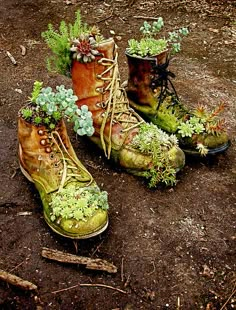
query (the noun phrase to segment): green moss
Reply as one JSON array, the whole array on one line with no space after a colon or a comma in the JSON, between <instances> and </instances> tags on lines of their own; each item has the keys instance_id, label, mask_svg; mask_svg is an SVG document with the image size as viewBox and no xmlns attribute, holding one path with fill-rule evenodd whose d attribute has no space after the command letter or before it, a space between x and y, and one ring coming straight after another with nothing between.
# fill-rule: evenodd
<instances>
[{"instance_id":1,"label":"green moss","mask_svg":"<svg viewBox=\"0 0 236 310\"><path fill-rule=\"evenodd\" d=\"M101 190L96 186L92 186L80 188L76 188L75 186L70 186L52 194L51 199L52 199L49 204L51 211L50 216L52 221L63 219L74 219L78 221L86 221L94 214L97 209L107 210L108 208L107 192Z\"/></svg>"},{"instance_id":2,"label":"green moss","mask_svg":"<svg viewBox=\"0 0 236 310\"><path fill-rule=\"evenodd\" d=\"M177 139L175 135L167 135L163 130L159 129L153 124L144 123L140 125L140 129L138 134L134 138L132 142L132 146L140 151L141 153L151 155L152 159L152 166L149 170L144 172L143 174L149 181L149 186L154 187L160 182L164 183L167 185L174 185L176 182L176 172L173 167L173 163L169 160L168 152L171 148L176 147L178 143Z\"/></svg>"}]
</instances>

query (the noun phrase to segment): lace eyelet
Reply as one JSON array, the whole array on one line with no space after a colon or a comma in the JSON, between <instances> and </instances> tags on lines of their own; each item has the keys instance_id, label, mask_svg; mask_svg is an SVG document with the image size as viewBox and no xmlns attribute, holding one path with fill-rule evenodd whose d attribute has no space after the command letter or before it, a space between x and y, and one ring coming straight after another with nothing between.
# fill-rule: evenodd
<instances>
[{"instance_id":1,"label":"lace eyelet","mask_svg":"<svg viewBox=\"0 0 236 310\"><path fill-rule=\"evenodd\" d=\"M46 144L46 140L44 139L43 138L40 142L41 145L45 146Z\"/></svg>"},{"instance_id":2,"label":"lace eyelet","mask_svg":"<svg viewBox=\"0 0 236 310\"><path fill-rule=\"evenodd\" d=\"M55 156L54 155L53 153L50 153L49 157L52 161L53 160Z\"/></svg>"},{"instance_id":3,"label":"lace eyelet","mask_svg":"<svg viewBox=\"0 0 236 310\"><path fill-rule=\"evenodd\" d=\"M51 147L46 147L45 150L46 153L51 153L52 150Z\"/></svg>"},{"instance_id":4,"label":"lace eyelet","mask_svg":"<svg viewBox=\"0 0 236 310\"><path fill-rule=\"evenodd\" d=\"M44 135L44 132L41 128L39 131L38 129L38 133L40 136Z\"/></svg>"}]
</instances>

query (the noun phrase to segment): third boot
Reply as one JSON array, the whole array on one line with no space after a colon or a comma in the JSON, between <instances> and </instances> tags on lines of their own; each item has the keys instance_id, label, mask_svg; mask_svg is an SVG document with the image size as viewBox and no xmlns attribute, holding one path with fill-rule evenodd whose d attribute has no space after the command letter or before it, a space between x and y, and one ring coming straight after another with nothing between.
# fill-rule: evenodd
<instances>
[{"instance_id":1,"label":"third boot","mask_svg":"<svg viewBox=\"0 0 236 310\"><path fill-rule=\"evenodd\" d=\"M130 105L145 119L151 122L167 132L176 134L180 142L180 147L188 154L199 154L203 155L220 153L226 150L230 145L228 136L224 128L222 119L217 116L223 109L223 105L220 105L211 112L207 111L206 107L200 106L192 111L182 104L180 102L170 78L175 76L168 69L168 53L165 51L158 55L147 58L132 56L127 53L128 67L129 72L127 90L127 94L130 101Z\"/></svg>"}]
</instances>

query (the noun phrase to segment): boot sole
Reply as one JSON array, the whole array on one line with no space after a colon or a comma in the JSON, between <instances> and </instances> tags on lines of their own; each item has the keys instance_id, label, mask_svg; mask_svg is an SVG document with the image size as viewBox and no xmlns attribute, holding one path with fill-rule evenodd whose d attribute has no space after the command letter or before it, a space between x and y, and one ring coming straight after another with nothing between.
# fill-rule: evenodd
<instances>
[{"instance_id":1,"label":"boot sole","mask_svg":"<svg viewBox=\"0 0 236 310\"><path fill-rule=\"evenodd\" d=\"M98 230L94 232L87 235L81 236L75 236L71 234L67 234L63 232L58 231L58 229L54 228L47 220L45 213L44 212L44 217L46 222L51 229L56 233L64 237L66 237L72 239L86 239L97 236L98 235L105 231L107 229L109 222L108 218L107 220L104 226L103 226Z\"/></svg>"},{"instance_id":2,"label":"boot sole","mask_svg":"<svg viewBox=\"0 0 236 310\"><path fill-rule=\"evenodd\" d=\"M214 155L225 152L230 146L231 144L230 140L229 142L228 142L223 145L217 148L211 149L210 148L206 156ZM199 152L194 150L190 150L182 148L180 144L180 146L181 148L186 155L201 156Z\"/></svg>"},{"instance_id":3,"label":"boot sole","mask_svg":"<svg viewBox=\"0 0 236 310\"><path fill-rule=\"evenodd\" d=\"M108 218L104 226L103 226L98 230L89 234L82 236L75 236L72 234L68 234L61 231L60 231L53 226L48 220L46 215L44 211L44 217L45 221L50 228L56 233L64 237L66 237L72 239L87 239L95 236L100 234L106 230L108 226L109 221ZM23 168L20 163L20 167L21 171L26 178L32 183L34 183L33 179L30 176L24 168Z\"/></svg>"}]
</instances>

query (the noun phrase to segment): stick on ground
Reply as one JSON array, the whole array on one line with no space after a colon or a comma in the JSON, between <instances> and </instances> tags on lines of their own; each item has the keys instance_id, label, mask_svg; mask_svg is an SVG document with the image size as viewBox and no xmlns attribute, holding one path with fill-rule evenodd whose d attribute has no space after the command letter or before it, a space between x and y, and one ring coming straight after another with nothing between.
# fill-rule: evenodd
<instances>
[{"instance_id":1,"label":"stick on ground","mask_svg":"<svg viewBox=\"0 0 236 310\"><path fill-rule=\"evenodd\" d=\"M116 273L118 268L114 265L104 260L97 258L98 259L94 259L87 257L79 256L71 254L66 253L52 249L47 248L43 248L42 253L42 257L57 261L65 263L78 264L86 265L84 266L88 269L105 271L109 273Z\"/></svg>"},{"instance_id":2,"label":"stick on ground","mask_svg":"<svg viewBox=\"0 0 236 310\"><path fill-rule=\"evenodd\" d=\"M24 280L21 278L13 274L7 272L3 270L0 270L0 280L2 280L13 285L25 290L36 290L37 288L38 287L34 284L28 281Z\"/></svg>"},{"instance_id":3,"label":"stick on ground","mask_svg":"<svg viewBox=\"0 0 236 310\"><path fill-rule=\"evenodd\" d=\"M127 292L118 288L103 284L94 284L86 283L82 283L80 284L79 284L69 287L55 291L52 292L52 294L56 294L62 292L70 290L80 286L81 287L101 287L106 288L117 291L121 293L126 294Z\"/></svg>"}]
</instances>

